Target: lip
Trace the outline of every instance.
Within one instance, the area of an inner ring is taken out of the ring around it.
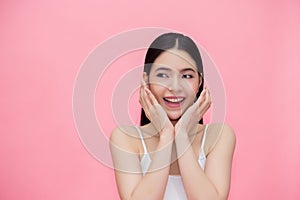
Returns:
[[[186,97],[180,96],[167,96],[163,98],[165,105],[170,108],[180,108],[184,102],[185,98]],[[183,99],[182,101],[178,102],[172,102],[165,100],[167,99]]]

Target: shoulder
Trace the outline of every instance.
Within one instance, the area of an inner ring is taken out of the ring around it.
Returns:
[[[235,139],[235,133],[234,129],[228,124],[226,123],[211,123],[213,124],[208,124],[208,128],[209,132],[214,132],[216,134],[221,135],[225,135],[225,137],[232,137],[230,138]]]
[[[113,146],[111,145],[128,150],[136,150],[135,147],[136,141],[139,140],[139,135],[137,129],[133,126],[117,126],[119,127],[115,127],[112,131],[109,139],[111,148]]]
[[[124,126],[118,126],[113,129],[110,136],[110,141],[113,142],[120,140],[121,137],[123,139],[135,137],[137,136],[137,131],[135,127],[133,126],[126,126],[122,125]]]
[[[235,147],[236,141],[236,137],[234,129],[228,124],[224,123],[212,123],[214,124],[209,124],[207,131],[208,139],[210,140],[210,144],[211,144],[209,148],[209,152],[213,151],[217,146],[223,146],[227,148],[228,149],[232,149],[232,151]]]
[[[122,172],[126,172],[135,173],[140,172],[140,153],[141,147],[140,149],[141,143],[136,128],[133,126],[117,126],[119,127],[115,127],[112,131],[109,139],[110,139],[109,143],[110,151],[115,171]],[[120,178],[120,173],[116,173],[116,176]],[[126,181],[125,178],[124,181]]]

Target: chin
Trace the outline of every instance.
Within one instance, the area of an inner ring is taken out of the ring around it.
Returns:
[[[169,119],[172,120],[179,120],[182,115],[182,112],[180,111],[175,111],[167,113]]]

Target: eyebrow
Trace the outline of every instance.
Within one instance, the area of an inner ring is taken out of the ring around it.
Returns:
[[[155,72],[161,70],[171,71],[171,69],[169,68],[164,67],[160,67],[156,69]]]
[[[171,71],[171,69],[169,68],[164,67],[160,67],[156,69],[155,72],[161,70]],[[192,71],[196,73],[196,71],[192,68],[185,68],[181,70],[181,72],[190,71]]]
[[[192,68],[183,68],[185,69],[181,70],[183,72],[188,71],[192,71],[196,73],[196,71]]]

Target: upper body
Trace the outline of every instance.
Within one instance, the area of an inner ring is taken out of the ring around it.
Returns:
[[[141,126],[137,128],[133,126],[120,126],[114,129],[110,138],[110,145],[115,171],[115,176],[119,194],[121,199],[167,199],[169,194],[172,193],[170,182],[178,183],[180,185],[177,190],[183,189],[183,196],[177,195],[178,199],[194,199],[217,200],[227,199],[229,193],[232,159],[235,146],[235,136],[234,131],[229,125],[222,123],[203,125],[202,120],[203,116],[209,108],[211,104],[210,92],[207,88],[203,89],[203,75],[202,62],[197,48],[190,38],[179,34],[166,34],[159,37],[151,44],[146,56],[144,73],[140,90],[140,102],[142,109]]]
[[[235,144],[235,137],[233,129],[228,124],[209,124],[206,133],[206,139],[202,146],[205,125],[199,124],[199,132],[195,136],[190,138],[191,142],[190,148],[197,163],[199,172],[202,171],[205,177],[210,181],[214,188],[220,196],[215,198],[214,194],[212,199],[226,199],[229,193],[232,156]],[[137,129],[133,126],[115,128],[110,138],[112,144],[118,146],[119,150],[112,147],[112,153],[119,154],[120,157],[127,158],[125,163],[120,163],[115,165],[115,175],[117,182],[119,192],[121,199],[130,199],[132,198],[131,194],[137,187],[147,173],[152,174],[156,172],[161,168],[165,168],[168,163],[163,163],[158,167],[149,172],[149,166],[145,165],[147,170],[144,176],[143,169],[142,159],[147,160],[145,156],[145,150],[141,139]],[[167,179],[163,192],[164,200],[176,200],[174,196],[171,198],[167,198],[175,192],[169,184],[180,184],[176,188],[179,190],[176,194],[176,198],[183,199],[187,196],[185,188],[191,186],[198,186],[197,188],[201,191],[201,187],[194,179],[190,180],[185,184],[182,179],[179,166],[179,159],[177,159],[175,145],[173,145],[170,166],[168,170]],[[151,159],[150,164],[151,164],[155,151],[156,153],[159,142],[159,137],[151,137],[151,124],[139,127],[143,135],[144,141],[147,149],[147,153]],[[201,157],[201,145],[203,148],[203,152],[205,156],[204,166],[201,168],[199,160]],[[161,181],[161,179],[153,181],[149,181],[149,188],[155,187],[157,181]],[[131,155],[127,155],[127,153],[120,154],[120,149],[132,153]],[[145,192],[140,192],[145,196],[149,195],[150,190]],[[184,194],[182,193],[182,189],[178,189],[183,186]],[[191,165],[192,168],[197,168],[191,164]],[[117,155],[114,159],[118,159]],[[192,173],[191,176],[196,177]],[[142,199],[147,199],[143,197]]]

